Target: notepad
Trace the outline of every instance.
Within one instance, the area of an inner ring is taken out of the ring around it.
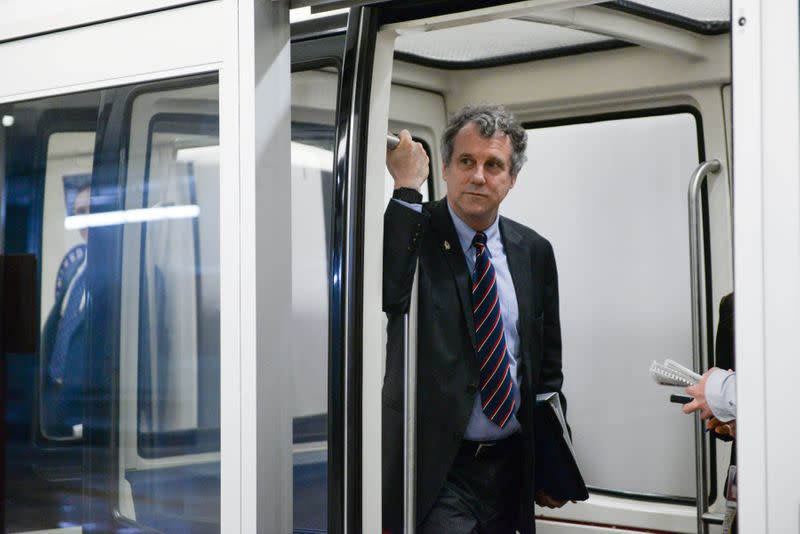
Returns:
[[[653,361],[649,369],[650,374],[656,382],[663,385],[680,386],[688,387],[697,383],[701,379],[700,375],[675,361],[670,359],[666,359],[663,364],[656,361]]]

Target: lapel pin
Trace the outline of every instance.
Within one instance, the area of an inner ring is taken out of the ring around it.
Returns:
[[[451,247],[449,241],[445,240],[443,243],[443,248],[446,250],[450,250]]]

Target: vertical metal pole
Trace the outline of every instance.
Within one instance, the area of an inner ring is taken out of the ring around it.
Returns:
[[[5,129],[0,128],[0,413],[3,417],[0,421],[0,453],[3,459],[0,463],[0,503],[4,503],[0,507],[0,531],[5,531],[6,524],[5,517],[6,487],[6,447],[7,440],[6,417],[6,397],[7,393],[6,384],[6,357],[4,344],[5,332],[3,310],[5,306],[3,293],[5,284],[4,263],[5,248],[4,244],[6,213],[6,203],[8,199],[8,193],[5,186],[6,155]]]
[[[413,534],[416,526],[416,492],[416,400],[417,378],[417,318],[418,296],[418,266],[415,266],[415,273],[411,291],[409,311],[404,318],[405,351],[404,380],[404,520],[404,534]]]
[[[700,193],[701,186],[707,174],[720,172],[721,164],[717,159],[700,164],[694,172],[690,181],[688,195],[689,227],[692,306],[692,328],[693,364],[695,372],[702,373],[708,360],[705,350],[706,345],[702,343],[704,296],[705,269],[703,241],[702,215],[700,203],[701,198]],[[707,534],[707,528],[704,516],[708,509],[706,482],[707,459],[703,432],[700,427],[698,414],[695,425],[697,526],[698,533]]]

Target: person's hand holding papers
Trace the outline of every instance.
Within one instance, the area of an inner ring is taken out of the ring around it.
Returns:
[[[714,367],[706,371],[697,383],[686,388],[686,393],[695,399],[690,402],[682,406],[683,413],[689,414],[699,410],[701,419],[707,419],[713,416],[713,414],[705,395],[705,385],[709,376],[718,368]]]

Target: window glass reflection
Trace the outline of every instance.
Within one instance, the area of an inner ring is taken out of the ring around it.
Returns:
[[[34,254],[39,266],[40,349],[37,354],[4,354],[9,386],[6,391],[6,532],[25,532],[74,527],[99,532],[220,533],[220,427],[219,148],[218,89],[216,76],[199,76],[50,98],[1,106],[1,115],[13,117],[0,136],[1,213],[5,214],[4,252]],[[101,99],[110,111],[99,116]]]
[[[88,214],[90,205],[92,162],[95,138],[94,132],[70,132],[53,132],[48,139],[45,165],[44,188],[44,210],[42,220],[42,286],[41,301],[42,316],[41,349],[42,393],[40,397],[40,430],[45,439],[61,441],[81,439],[83,431],[82,403],[86,355],[86,277],[88,229],[84,228],[69,229],[64,226],[67,218]]]
[[[121,496],[119,506],[123,517],[162,530],[172,532],[219,532],[220,347],[219,342],[219,173],[218,88],[215,82],[154,90],[135,96],[132,100],[124,211],[142,222],[125,224],[122,236],[121,351],[121,397],[125,400],[120,411],[120,455],[118,469],[123,496],[129,492],[129,503]]]
[[[219,387],[215,380],[219,364],[219,242],[207,237],[216,234],[219,223],[218,200],[219,149],[215,123],[200,115],[171,121],[161,120],[154,122],[149,145],[149,161],[142,207],[156,214],[163,213],[167,219],[148,221],[142,229],[141,292],[139,323],[138,413],[139,453],[149,457],[167,456],[182,452],[219,449]]]
[[[321,532],[327,530],[327,422],[329,329],[329,265],[333,196],[334,113],[338,74],[328,71],[306,71],[292,73],[292,325],[292,370],[293,382],[288,393],[293,401],[293,512],[295,532]]]
[[[7,532],[23,532],[82,525],[84,518],[83,483],[85,479],[86,417],[89,328],[88,309],[90,304],[88,238],[88,229],[66,226],[67,219],[88,214],[91,207],[93,163],[100,91],[1,105],[0,177],[3,175],[0,211],[4,216],[4,234],[0,239],[5,245],[4,253],[32,255],[38,268],[38,304],[40,333],[38,351],[32,354],[2,353],[7,379],[5,393],[5,515]],[[13,326],[14,316],[3,318]]]

